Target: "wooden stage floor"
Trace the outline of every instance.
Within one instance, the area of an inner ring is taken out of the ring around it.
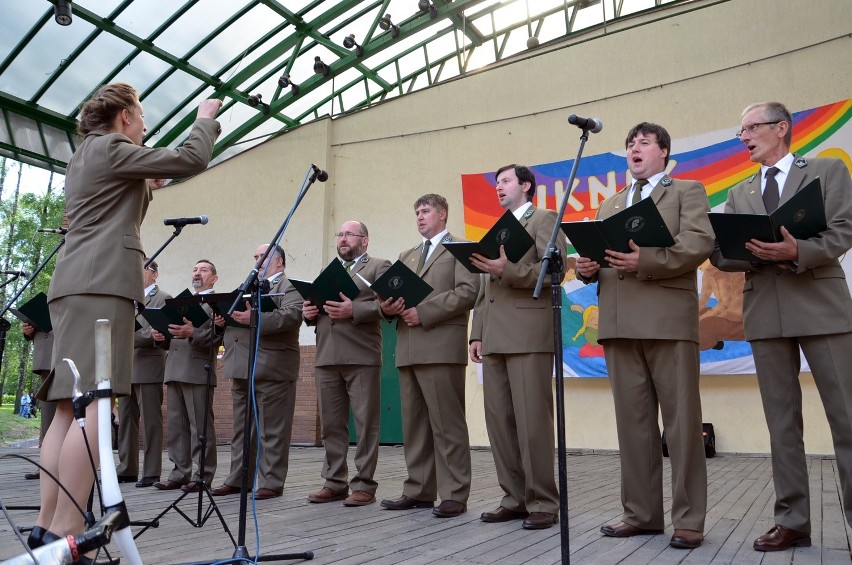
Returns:
[[[518,522],[487,524],[479,520],[480,513],[497,507],[501,496],[489,450],[472,450],[473,485],[467,513],[457,518],[439,519],[428,510],[389,512],[377,504],[356,508],[343,507],[340,503],[310,504],[304,497],[322,485],[320,474],[323,450],[315,447],[293,447],[284,496],[255,503],[256,519],[249,499],[246,544],[250,555],[257,553],[255,532],[259,532],[260,555],[313,551],[315,564],[398,564],[465,563],[551,564],[561,562],[559,526],[540,531],[524,531]],[[752,550],[752,540],[770,528],[774,495],[770,459],[762,456],[720,455],[708,461],[709,506],[703,546],[691,551],[673,549],[667,544],[673,531],[669,522],[665,535],[620,539],[605,538],[598,532],[601,525],[617,520],[620,515],[619,459],[617,453],[568,454],[570,561],[575,564],[714,563],[809,564],[850,563],[851,530],[842,516],[835,460],[809,457],[814,546],[765,555]],[[215,513],[198,529],[171,509],[162,519],[158,529],[149,529],[136,540],[145,564],[211,562],[232,557],[235,547]],[[0,495],[6,505],[38,505],[38,482],[25,480],[22,475],[34,467],[14,456],[0,458]],[[137,489],[132,483],[121,485],[133,521],[153,518],[176,500],[181,491],[159,491],[153,488]],[[377,499],[398,497],[406,475],[402,447],[382,447],[376,478],[379,484]],[[230,532],[239,539],[239,495],[215,499]],[[21,552],[7,521],[0,522],[0,561]],[[213,485],[218,486],[228,471],[229,447],[218,446],[219,465]],[[11,513],[18,526],[32,525],[36,512],[18,509]],[[191,494],[178,507],[195,519],[199,494]],[[37,450],[30,448],[2,448],[0,455],[14,453],[37,457]],[[666,462],[664,479],[669,490],[670,473]],[[166,456],[163,469],[171,469]],[[112,544],[112,555],[120,554]]]

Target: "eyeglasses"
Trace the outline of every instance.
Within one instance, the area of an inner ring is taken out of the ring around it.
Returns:
[[[360,238],[366,237],[366,235],[354,234],[356,233],[348,232],[339,232],[335,234],[334,234],[336,238],[340,239],[341,238],[361,237]]]
[[[761,122],[752,124],[748,126],[744,126],[739,130],[735,134],[737,138],[741,138],[745,132],[752,133],[756,131],[759,126],[764,125],[774,125],[779,123],[784,120],[778,120],[780,121]]]

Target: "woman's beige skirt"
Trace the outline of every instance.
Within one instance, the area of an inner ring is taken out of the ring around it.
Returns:
[[[39,399],[52,401],[73,398],[74,376],[64,358],[72,359],[80,374],[79,390],[84,393],[96,388],[95,375],[95,347],[94,332],[96,319],[108,319],[111,323],[112,359],[111,381],[113,394],[126,396],[130,393],[133,356],[135,309],[133,301],[126,298],[108,295],[85,294],[81,295],[70,295],[53,300],[48,304],[55,337],[53,352],[53,372],[44,382],[38,394]]]

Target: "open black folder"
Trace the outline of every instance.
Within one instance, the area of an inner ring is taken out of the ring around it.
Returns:
[[[226,326],[241,328],[249,328],[249,325],[240,323],[227,313],[234,301],[240,289],[236,289],[232,292],[228,293],[219,293],[210,295],[210,300],[205,300],[216,314],[224,317]],[[261,296],[260,312],[270,312],[276,309],[277,305],[270,294]],[[245,295],[243,300],[238,301],[234,312],[242,312],[247,311],[246,302],[250,300],[250,295]]]
[[[734,214],[709,212],[709,216],[721,253],[726,259],[756,262],[763,262],[746,249],[745,244],[752,239],[767,242],[779,242],[783,240],[780,230],[781,226],[785,227],[795,239],[808,239],[827,229],[825,210],[820,181],[818,176],[770,214]]]
[[[194,295],[190,290],[186,289],[173,298],[166,300],[166,305],[161,308],[146,307],[141,314],[154,329],[166,336],[173,338],[168,329],[169,324],[183,325],[183,318],[189,319],[193,326],[197,328],[201,326],[211,318],[198,302],[192,302],[198,299],[198,295]]]
[[[47,300],[45,293],[39,292],[18,308],[10,308],[9,311],[16,317],[22,321],[35,327],[36,330],[45,333],[52,331],[52,324],[50,318]]]
[[[390,298],[396,299],[403,297],[406,309],[415,307],[433,292],[433,288],[398,259],[391,267],[370,286],[372,290],[385,299]]]
[[[321,314],[325,314],[324,306],[327,301],[340,301],[339,293],[341,292],[350,299],[354,299],[360,292],[356,284],[343,266],[339,259],[334,258],[313,282],[289,278],[290,281],[302,297],[317,306]]]
[[[513,263],[518,262],[535,243],[533,239],[512,212],[507,210],[488,232],[477,242],[446,242],[442,243],[450,253],[472,273],[480,273],[484,272],[471,265],[469,258],[475,252],[491,259],[497,259],[500,255],[499,246],[503,245],[508,260]]]
[[[606,249],[626,253],[632,252],[629,245],[631,238],[638,247],[668,247],[674,245],[675,241],[654,203],[652,198],[646,198],[603,220],[576,222],[564,222],[560,226],[579,255],[594,260],[602,267],[609,267],[605,254]]]

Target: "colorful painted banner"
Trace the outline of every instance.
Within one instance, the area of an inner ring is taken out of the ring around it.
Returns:
[[[708,264],[699,271],[701,294],[701,350],[702,372],[708,374],[754,373],[750,345],[742,340],[742,273],[723,273]],[[759,165],[751,162],[743,145],[734,135],[737,127],[674,140],[668,171],[671,177],[698,180],[705,185],[711,207],[721,212],[729,189],[759,170]],[[574,279],[570,269],[563,284],[565,291],[562,313],[563,321],[564,366],[566,376],[607,376],[602,349],[597,340],[597,301],[595,285],[586,285]],[[814,157],[833,157],[842,159],[852,172],[852,99],[794,113],[792,150],[799,155]],[[582,157],[563,221],[594,219],[599,203],[627,185],[628,175],[624,151]],[[495,196],[494,171],[462,175],[462,184],[466,238],[474,240],[480,239],[503,212]],[[573,164],[571,160],[531,166],[537,181],[535,205],[554,210],[558,209]],[[852,258],[843,262],[849,280],[852,272]],[[569,247],[568,267],[572,266]]]

